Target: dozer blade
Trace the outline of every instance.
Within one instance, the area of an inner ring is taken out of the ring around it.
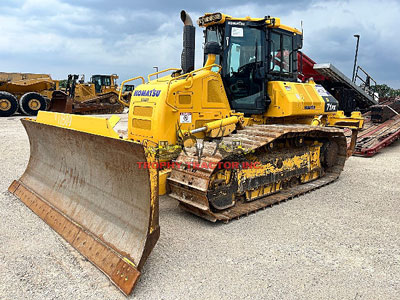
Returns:
[[[107,275],[116,286],[126,295],[131,293],[140,275],[140,270],[157,241],[159,236],[158,209],[158,173],[154,170],[137,168],[137,161],[151,161],[145,154],[145,150],[142,145],[118,139],[41,123],[26,119],[22,121],[29,137],[31,150],[28,166],[21,178],[10,185],[9,191],[15,195],[77,250]]]
[[[49,110],[54,112],[67,113],[72,113],[73,111],[73,101],[65,92],[61,91],[54,91],[52,95],[52,97]]]

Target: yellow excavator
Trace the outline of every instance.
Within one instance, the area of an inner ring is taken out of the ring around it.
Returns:
[[[36,119],[22,119],[30,140],[31,156],[25,173],[8,188],[14,194],[56,231],[101,270],[126,294],[130,294],[139,277],[141,268],[159,238],[158,207],[159,195],[166,193],[179,201],[181,207],[196,215],[211,221],[227,221],[318,188],[337,179],[354,147],[357,132],[363,125],[363,117],[356,111],[349,118],[337,110],[338,102],[322,87],[312,81],[301,83],[297,81],[297,52],[302,46],[302,33],[297,29],[281,24],[280,18],[236,18],[220,13],[206,14],[198,19],[198,24],[205,29],[204,67],[194,70],[195,28],[188,14],[182,11],[181,18],[184,23],[182,62],[181,68],[169,69],[150,74],[147,81],[140,76],[124,82],[142,80],[131,96],[127,137],[122,137],[113,129],[119,119],[116,115],[108,119],[40,111]],[[352,142],[349,150],[342,128],[353,129]]]

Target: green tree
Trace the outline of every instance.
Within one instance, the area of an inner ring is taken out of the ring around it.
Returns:
[[[400,89],[394,89],[385,84],[382,84],[374,86],[371,87],[373,91],[378,93],[379,95],[379,97],[395,97],[400,96]]]
[[[67,84],[67,80],[60,80],[59,84],[60,88],[61,88],[65,89]]]

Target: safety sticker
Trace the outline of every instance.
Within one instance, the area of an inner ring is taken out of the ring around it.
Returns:
[[[243,37],[243,28],[241,27],[232,27],[232,31],[231,36],[234,37]]]
[[[192,115],[191,113],[183,112],[184,113],[180,113],[180,123],[192,123]]]
[[[327,97],[331,95],[326,91],[324,87],[320,85],[315,85],[317,91],[319,95],[323,97]]]

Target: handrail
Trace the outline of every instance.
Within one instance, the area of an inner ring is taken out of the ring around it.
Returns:
[[[129,104],[128,104],[124,101],[121,100],[122,93],[123,87],[127,82],[133,81],[138,79],[142,79],[142,84],[145,84],[145,80],[143,76],[139,76],[129,79],[126,80],[121,83],[120,92],[119,90],[118,100],[123,106],[128,107],[129,107]]]
[[[178,68],[170,68],[160,71],[158,71],[154,73],[152,73],[148,75],[148,81],[150,81],[151,76],[157,75],[165,72],[172,71],[177,71],[181,69]]]
[[[376,81],[362,68],[362,67],[358,66],[357,67],[355,78],[356,79],[358,78],[363,84],[364,82],[365,87],[368,88],[372,87],[371,81],[375,84],[373,85],[377,85]],[[361,70],[364,74],[366,77],[365,81],[359,74],[358,70]]]

